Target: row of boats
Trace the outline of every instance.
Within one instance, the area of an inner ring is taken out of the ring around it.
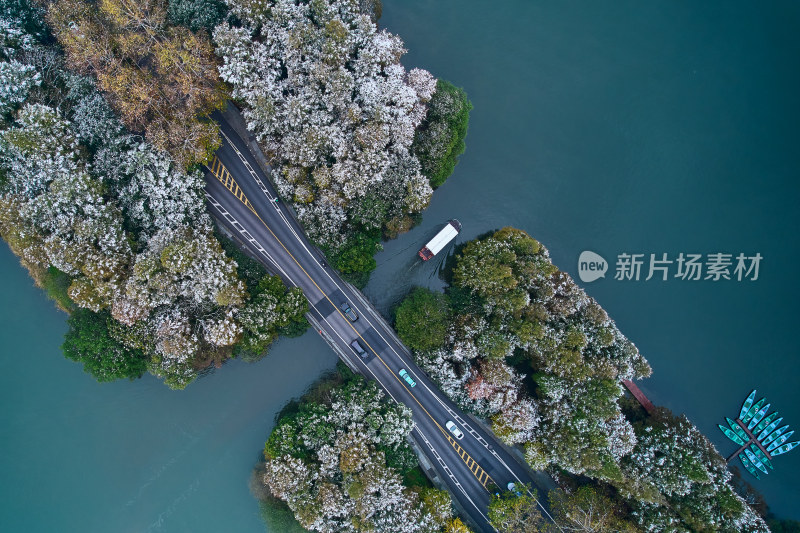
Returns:
[[[765,397],[754,403],[757,390],[753,390],[744,402],[736,421],[726,417],[728,427],[718,424],[719,429],[731,440],[742,447],[738,456],[745,468],[758,479],[758,471],[768,475],[768,469],[773,469],[772,458],[790,451],[800,445],[800,441],[787,442],[795,431],[788,431],[789,425],[780,426],[783,418],[778,418],[778,411],[767,415],[771,404],[766,403]]]

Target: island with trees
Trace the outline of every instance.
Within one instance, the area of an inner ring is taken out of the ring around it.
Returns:
[[[424,70],[402,67],[402,39],[379,27],[380,0],[0,0],[0,234],[34,279],[69,317],[63,352],[101,382],[153,373],[173,388],[185,388],[203,370],[233,357],[258,360],[279,335],[300,335],[306,328],[307,300],[242,252],[218,230],[205,209],[203,168],[221,143],[220,131],[210,116],[233,100],[270,163],[272,181],[334,267],[359,286],[367,281],[382,241],[412,228],[463,152],[471,105],[464,91]],[[455,403],[485,422],[533,468],[549,470],[562,487],[545,495],[559,528],[586,531],[767,531],[766,523],[735,490],[729,470],[711,443],[685,418],[659,408],[649,416],[625,395],[620,380],[648,377],[651,367],[600,306],[551,263],[546,248],[521,230],[505,228],[465,244],[451,261],[445,293],[415,288],[395,310],[395,327],[421,367]],[[387,401],[376,386],[342,367],[283,412],[265,445],[258,486],[282,502],[301,526],[313,531],[466,532],[447,493],[432,486],[417,465],[408,440],[412,425],[409,409]],[[490,504],[489,519],[500,532],[549,530],[532,496],[503,490]]]
[[[349,531],[422,532],[459,533],[469,531],[460,519],[454,516],[450,495],[445,491],[434,488],[419,467],[408,438],[413,426],[410,409],[401,404],[389,402],[374,382],[367,382],[340,362],[336,371],[322,379],[298,401],[290,403],[282,412],[264,447],[264,463],[258,467],[256,483],[261,486],[262,500],[269,501],[270,495],[287,504],[298,524],[307,530],[332,533]]]
[[[399,62],[404,52],[401,39],[376,26],[380,3],[342,0],[264,2],[163,0],[52,1],[0,0],[0,115],[0,234],[38,283],[70,316],[63,351],[100,381],[138,377],[148,370],[174,388],[185,388],[202,370],[236,355],[257,360],[278,335],[303,333],[307,303],[298,289],[288,289],[219,232],[205,210],[203,167],[220,143],[219,127],[209,116],[234,98],[272,164],[272,176],[285,200],[292,204],[313,240],[327,252],[333,264],[357,283],[366,282],[382,239],[411,229],[435,188],[443,183],[463,150],[470,105],[463,91],[417,68],[407,72]]]
[[[241,24],[222,23],[212,31],[217,53],[222,58],[221,77],[232,86],[232,97],[242,104],[247,125],[273,162],[273,178],[282,197],[291,203],[310,238],[324,250],[340,273],[361,286],[376,265],[372,256],[380,247],[381,237],[394,237],[412,227],[431,198],[433,188],[440,186],[452,172],[458,155],[463,152],[470,105],[463,91],[421,69],[406,70],[399,61],[405,52],[401,38],[377,27],[378,3],[347,0],[253,2],[229,0],[231,10]]]
[[[557,522],[569,530],[590,531],[768,531],[765,522],[734,489],[731,472],[712,444],[683,416],[677,416],[660,407],[649,417],[633,399],[626,397],[620,380],[650,376],[650,367],[632,343],[623,336],[604,310],[567,276],[553,265],[545,247],[521,230],[506,227],[464,244],[454,255],[445,270],[448,284],[444,294],[417,287],[395,309],[395,327],[402,340],[412,349],[416,362],[457,405],[488,423],[495,434],[508,445],[516,447],[532,469],[548,469],[564,488],[548,495]],[[540,531],[534,520],[518,518],[533,513],[511,495],[498,499],[492,520],[498,531]],[[516,527],[523,522],[531,524],[527,530]]]

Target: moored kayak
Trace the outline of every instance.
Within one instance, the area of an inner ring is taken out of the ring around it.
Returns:
[[[746,442],[751,439],[740,425],[736,422],[727,417],[726,416],[726,420],[730,427],[742,440]]]
[[[762,445],[766,447],[772,442],[782,435],[789,427],[789,425],[786,425],[774,431],[761,442]]]
[[[763,398],[758,402],[752,406],[741,420],[745,424],[747,424],[763,406],[766,400],[767,399]]]
[[[761,432],[765,428],[778,416],[778,412],[776,411],[762,419],[752,431],[753,434],[755,435]]]
[[[771,469],[775,469],[774,468],[771,462],[764,453],[756,444],[751,444],[750,447],[751,450],[758,459],[765,465]]]
[[[760,421],[768,411],[771,404],[767,404],[767,405],[760,409],[753,417],[750,421],[747,426],[748,430],[752,430]]]
[[[772,452],[774,449],[788,441],[788,440],[795,431],[791,431],[781,436],[773,442],[766,448],[767,452]]]
[[[743,404],[740,412],[739,419],[743,420],[745,416],[751,407],[753,403],[756,393],[755,388],[746,399]]]
[[[742,452],[738,457],[739,457],[744,467],[753,475],[758,479],[760,479],[759,475],[755,468],[754,468],[752,464]]]
[[[768,474],[768,470],[756,455],[752,453],[749,449],[745,449],[744,451],[747,457],[754,466],[764,474]]]
[[[776,428],[777,428],[780,423],[783,419],[783,417],[781,417],[771,423],[765,428],[756,436],[756,440],[761,441],[768,435]]]
[[[800,445],[800,441],[795,441],[795,442],[784,444],[770,453],[774,457],[790,451],[799,445]]]
[[[717,425],[723,433],[731,440],[737,444],[741,446],[745,445],[745,441],[738,435],[730,429],[720,424]]]

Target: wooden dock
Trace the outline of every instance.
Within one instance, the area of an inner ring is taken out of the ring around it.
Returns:
[[[772,460],[772,456],[761,443],[756,437],[747,427],[747,425],[737,418],[735,422],[745,431],[748,436],[750,440],[749,440],[735,452],[729,456],[726,460],[728,463],[736,457],[740,453],[751,444],[755,443],[768,459]]]
[[[623,385],[626,387],[647,412],[648,414],[652,414],[652,413],[655,408],[653,404],[639,388],[639,387],[630,380],[622,380]]]

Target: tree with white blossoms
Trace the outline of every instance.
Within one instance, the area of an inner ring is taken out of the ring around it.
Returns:
[[[529,462],[537,469],[555,463],[573,473],[585,473],[604,479],[622,479],[618,460],[632,449],[635,439],[630,423],[622,416],[618,400],[624,392],[617,380],[649,374],[649,367],[633,345],[621,335],[606,313],[550,261],[547,250],[524,232],[513,228],[504,228],[491,235],[468,243],[456,257],[451,284],[446,293],[454,312],[443,349],[414,353],[421,367],[431,371],[434,379],[460,404],[478,415],[490,418],[495,432],[508,443],[524,445]],[[522,369],[534,370],[535,391],[524,391]],[[460,384],[464,392],[453,391]]]
[[[301,322],[308,309],[308,302],[300,289],[296,287],[287,290],[280,278],[276,276],[266,276],[260,280],[257,286],[251,289],[251,299],[239,310],[237,318],[243,329],[244,337],[240,345],[240,349],[247,354],[256,355],[263,353],[267,346],[277,337],[279,329],[287,326],[292,322]]]
[[[385,30],[380,30],[356,0],[317,0],[306,2],[283,0],[256,2],[229,0],[230,8],[246,25],[239,29],[224,23],[213,31],[218,53],[224,60],[220,76],[233,86],[233,96],[247,104],[243,113],[250,129],[273,158],[274,176],[283,197],[291,201],[314,240],[336,250],[355,229],[347,227],[359,205],[369,195],[388,189],[394,192],[390,201],[380,200],[378,224],[409,212],[418,212],[427,206],[432,191],[415,156],[410,151],[416,129],[426,116],[426,105],[436,89],[436,80],[427,72],[416,68],[407,72],[398,61],[405,52],[401,40]]]
[[[729,483],[732,476],[723,459],[706,437],[683,416],[674,416],[667,409],[659,408],[653,415],[635,426],[638,441],[633,451],[624,461],[624,471],[631,484],[620,486],[632,501],[634,517],[643,531],[662,531],[668,529],[679,531],[719,531],[730,532],[743,531],[768,532],[766,524],[740,496],[734,492]],[[641,496],[651,494],[650,502]]]
[[[33,66],[23,64],[13,59],[9,61],[0,61],[0,115],[5,115],[12,111],[26,100],[29,90],[33,87],[39,85],[41,80],[39,75]]]
[[[258,305],[251,306],[245,285],[238,277],[236,263],[229,258],[212,231],[211,221],[206,213],[201,172],[184,172],[169,156],[128,132],[98,89],[95,79],[67,71],[63,53],[42,25],[44,11],[25,0],[0,0],[0,119],[0,232],[37,282],[67,311],[80,310],[80,319],[71,320],[64,352],[100,380],[140,376],[146,367],[174,387],[184,387],[211,361],[218,363],[233,354],[238,343],[254,334],[241,323],[242,315],[256,316]],[[262,354],[281,327],[293,332],[303,325],[307,302],[299,291],[289,291],[277,280],[274,314],[258,318],[258,332],[269,331],[257,347]],[[257,267],[255,277],[266,276],[262,268]],[[97,338],[96,348],[85,339]]]
[[[228,309],[222,318],[210,318],[202,321],[203,337],[206,341],[215,346],[221,347],[234,345],[241,339],[243,332],[243,328],[236,320],[233,309]]]
[[[193,328],[190,317],[185,313],[178,310],[170,310],[157,317],[155,322],[156,326],[155,333],[157,341],[156,350],[167,359],[180,363],[187,363],[196,354],[200,344],[199,339]]]
[[[591,533],[635,533],[639,530],[624,517],[624,507],[607,494],[603,489],[585,485],[572,490],[559,489],[550,491],[548,497],[554,521],[558,528],[563,531],[577,531]]]
[[[427,352],[414,352],[415,361],[423,372],[434,382],[441,391],[462,408],[466,408],[473,402],[466,393],[465,385],[470,376],[468,365],[461,361],[452,359],[450,351],[443,349]]]
[[[16,126],[0,134],[0,159],[8,177],[0,195],[0,202],[7,210],[2,221],[2,233],[14,251],[29,263],[55,267],[73,277],[69,293],[74,302],[81,306],[97,311],[109,305],[114,293],[120,289],[131,252],[122,227],[122,216],[118,207],[104,197],[105,188],[102,182],[91,177],[82,161],[76,157],[77,141],[71,133],[68,123],[54,109],[38,104],[28,104],[19,113]]]
[[[138,143],[125,150],[119,151],[106,162],[106,166],[113,162],[114,169],[109,169],[118,180],[121,186],[119,192],[120,202],[128,216],[148,237],[160,230],[195,225],[199,222],[205,223],[204,177],[199,170],[185,171],[173,162],[166,154],[158,152],[145,143]]]
[[[104,97],[98,92],[93,78],[64,72],[63,77],[67,89],[66,98],[69,103],[69,115],[71,128],[80,142],[91,149],[96,149],[102,152],[119,152],[129,148],[133,143],[132,137],[124,132],[123,124],[116,116]],[[97,164],[99,159],[96,154],[93,163],[93,172],[107,181],[114,182],[119,170],[116,164],[106,167]]]
[[[326,393],[322,401],[303,398],[298,411],[280,419],[265,445],[266,464],[264,482],[273,495],[285,501],[304,528],[327,533],[369,531],[392,533],[399,532],[439,532],[452,517],[452,505],[448,493],[431,488],[408,488],[403,485],[401,473],[417,464],[411,453],[412,464],[399,468],[396,456],[411,452],[406,439],[413,426],[410,409],[400,404],[387,403],[382,392],[372,382],[366,383],[363,378],[347,373],[342,375],[346,381]]]
[[[492,427],[495,434],[502,440],[510,445],[524,443],[533,440],[535,433],[535,429],[538,427],[540,418],[535,404],[530,400],[526,398],[522,398],[506,406],[498,413],[492,417]]]
[[[621,386],[617,382],[601,379],[594,379],[576,383],[553,376],[542,376],[537,379],[537,406],[541,415],[541,423],[526,448],[526,457],[533,466],[540,468],[549,463],[554,463],[574,474],[585,474],[599,479],[621,480],[620,459],[631,451],[636,442],[630,423],[621,414],[618,399],[622,394]]]
[[[127,280],[122,298],[148,312],[162,306],[171,306],[179,299],[189,308],[200,309],[216,306],[240,306],[244,301],[246,293],[244,285],[236,275],[236,263],[227,257],[208,226],[199,227],[165,228],[159,231],[149,240],[147,249],[137,255],[133,267],[132,275]]]
[[[761,530],[763,523],[732,489],[723,460],[688,421],[659,422],[657,417],[648,425],[634,427],[622,411],[619,401],[624,392],[620,380],[648,376],[651,369],[632,343],[621,334],[606,312],[550,261],[547,250],[524,232],[506,227],[489,236],[467,243],[456,257],[451,282],[444,295],[452,312],[442,347],[413,352],[418,363],[451,398],[465,408],[491,421],[493,431],[508,444],[521,445],[529,465],[539,470],[554,464],[570,473],[605,481],[630,499],[624,506],[633,508],[637,524],[651,531]],[[416,298],[410,297],[400,307],[414,316]],[[413,345],[417,336],[404,333]]]

